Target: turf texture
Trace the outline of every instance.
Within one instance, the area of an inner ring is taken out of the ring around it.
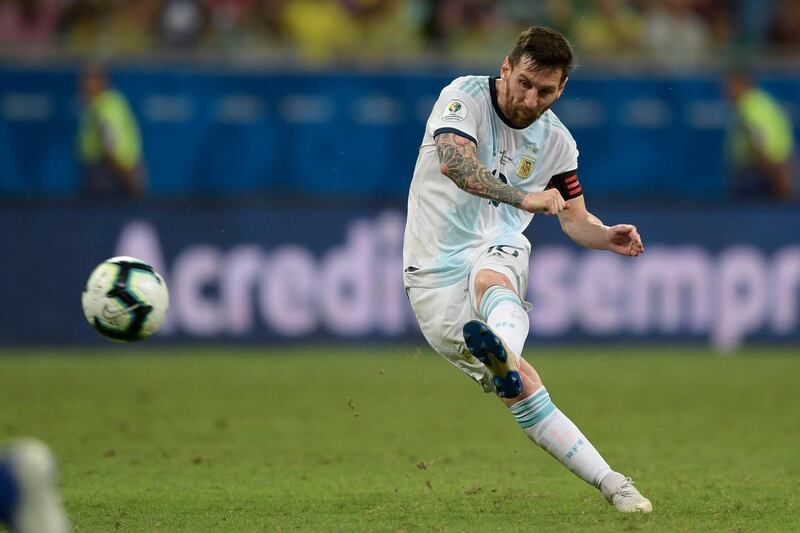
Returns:
[[[433,531],[787,531],[800,529],[800,354],[796,347],[747,350],[734,356],[721,356],[699,349],[679,348],[547,347],[525,353],[542,376],[556,405],[574,420],[615,469],[633,477],[656,507],[652,515],[619,515],[599,495],[526,438],[502,404],[427,349],[403,347],[305,348],[163,348],[143,345],[135,349],[0,351],[0,437],[35,435],[49,443],[60,463],[62,493],[76,532]]]

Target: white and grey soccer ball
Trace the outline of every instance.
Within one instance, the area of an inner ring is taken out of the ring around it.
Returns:
[[[162,276],[147,262],[132,257],[118,256],[104,261],[94,269],[85,285],[82,296],[82,307],[88,323],[101,335],[118,342],[130,342],[142,340],[154,334],[163,323],[169,303],[168,289]]]

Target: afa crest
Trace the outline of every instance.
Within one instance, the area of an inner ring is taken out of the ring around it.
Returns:
[[[519,157],[516,169],[516,173],[519,178],[524,180],[531,176],[535,168],[537,154],[538,156],[539,148],[536,144],[527,144],[519,153]]]
[[[535,160],[526,158],[521,158],[517,166],[516,171],[517,175],[521,178],[526,178],[530,177],[535,167]]]

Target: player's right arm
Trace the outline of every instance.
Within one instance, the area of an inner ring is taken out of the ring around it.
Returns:
[[[435,142],[440,164],[440,172],[451,180],[458,187],[466,192],[491,200],[508,204],[532,213],[557,214],[568,208],[567,204],[558,191],[553,189],[535,193],[525,193],[495,177],[477,156],[477,147],[473,141],[451,132],[436,135]]]

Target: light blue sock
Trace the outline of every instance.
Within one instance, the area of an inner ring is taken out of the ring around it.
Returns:
[[[608,464],[572,421],[568,418],[553,404],[545,387],[543,385],[527,398],[510,407],[512,414],[529,437],[579,477],[588,483],[599,488],[602,480],[611,470]]]

